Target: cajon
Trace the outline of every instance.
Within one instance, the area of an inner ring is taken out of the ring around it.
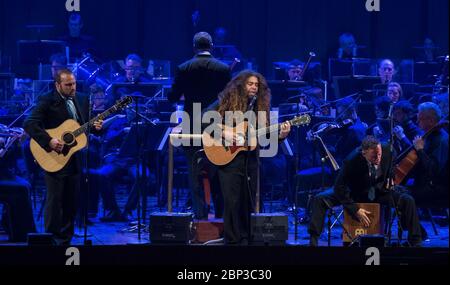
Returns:
[[[211,220],[205,221],[201,220],[194,222],[195,235],[194,242],[199,243],[203,243],[211,240],[215,240],[220,238],[223,237],[223,232],[224,228],[223,221],[222,219],[213,219],[215,220]]]
[[[371,223],[368,228],[364,227],[358,220],[353,218],[345,209],[344,211],[344,226],[352,237],[355,238],[360,235],[378,235],[383,234],[384,228],[384,222],[383,213],[381,210],[380,204],[376,203],[357,203],[358,207],[362,208],[372,213],[369,216]],[[351,241],[347,235],[343,231],[343,243],[350,243]]]

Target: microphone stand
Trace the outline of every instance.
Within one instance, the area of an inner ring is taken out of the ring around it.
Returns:
[[[143,181],[146,177],[146,171],[145,164],[143,160],[143,155],[142,151],[143,149],[144,141],[141,136],[139,129],[139,118],[144,118],[154,124],[151,120],[144,116],[140,114],[139,109],[139,99],[145,97],[142,95],[131,95],[135,101],[135,110],[130,109],[135,113],[135,119],[134,117],[136,132],[136,142],[137,146],[136,157],[136,170],[135,189],[137,196],[137,225],[130,228],[122,231],[131,231],[136,227],[138,234],[138,239],[137,244],[141,244],[141,236],[142,226],[141,219],[142,221],[141,212],[141,193]],[[130,82],[134,85],[140,85],[134,79]]]
[[[130,111],[131,111],[141,118],[153,125],[156,126],[156,123],[154,121],[138,112],[136,110],[130,109]]]
[[[389,114],[388,119],[389,117],[390,129],[389,150],[391,155],[389,163],[385,180],[383,185],[385,185],[391,200],[392,204],[394,207],[395,214],[397,217],[398,223],[397,221],[399,234],[398,237],[398,243],[400,247],[401,245],[403,229],[401,223],[401,213],[398,209],[398,204],[396,203],[392,193],[395,189],[393,183],[393,177],[394,155],[394,136],[393,131],[394,127],[393,114],[392,116],[393,110],[393,103],[390,104]],[[390,219],[388,230],[388,239],[389,237],[388,244],[392,243],[391,242],[391,230],[393,223],[393,219]],[[408,242],[409,245],[409,241]]]
[[[138,146],[136,156],[136,182],[135,182],[137,194],[137,219],[138,243],[142,242],[141,241],[141,204],[140,206],[141,200],[141,184],[140,169],[141,159],[142,143],[140,139],[139,128],[139,105],[138,100],[139,102],[139,98],[137,95],[135,102],[135,112],[136,116],[135,117],[136,137],[136,141]],[[134,80],[133,81],[133,83],[137,83]]]
[[[252,125],[251,124],[247,119],[243,120],[247,120],[248,126],[247,124],[247,129],[245,133],[245,140],[244,147],[247,149],[245,157],[245,178],[247,181],[247,189],[249,197],[249,202],[248,200],[249,206],[248,204],[249,208],[247,215],[248,222],[247,227],[248,225],[247,231],[249,244],[253,241],[252,234],[252,229],[251,214],[253,210],[253,204],[254,206],[253,200],[250,182],[250,178],[248,168],[248,163],[250,154],[250,150],[248,142],[249,142],[249,132]],[[257,95],[254,95],[251,99],[251,100],[247,107],[247,112],[255,110],[254,109],[254,105],[257,100]],[[259,163],[258,164],[258,169],[259,167]],[[258,160],[259,161],[259,157]]]
[[[85,201],[83,211],[84,228],[83,241],[84,245],[92,245],[92,240],[88,240],[87,238],[88,234],[87,235],[88,225],[88,207],[90,190],[89,171],[89,163],[90,157],[89,153],[90,149],[90,139],[91,129],[90,131],[91,126],[88,126],[86,136],[87,134],[87,139],[85,159],[85,179],[86,189],[85,196],[86,194]],[[88,121],[90,121],[91,115],[91,103],[92,105],[91,98],[91,94],[89,94],[88,101],[89,99],[88,106]]]

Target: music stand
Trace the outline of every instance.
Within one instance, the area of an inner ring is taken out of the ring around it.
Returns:
[[[20,64],[29,65],[39,65],[38,76],[40,81],[42,78],[42,64],[49,61],[50,56],[56,53],[64,53],[66,44],[64,41],[48,40],[18,40],[17,43],[17,51]]]
[[[213,51],[213,55],[217,58],[221,60],[232,60],[235,58],[241,59],[241,54],[239,50],[233,45],[215,45]]]
[[[361,99],[364,101],[373,101],[373,94],[372,90],[374,85],[380,83],[381,79],[377,76],[333,76],[333,82],[335,89],[335,97],[340,98],[348,95],[349,94],[358,93],[362,93],[363,95]]]
[[[170,70],[170,61],[168,60],[153,60],[153,79],[159,80],[168,79],[171,77]]]
[[[111,84],[111,90],[114,95],[118,90],[119,89],[125,89],[126,93],[132,94],[130,93],[138,92],[148,97],[152,96],[155,92],[160,90],[155,90],[161,85],[156,83],[150,82],[134,82],[136,83],[128,82],[122,82],[116,83],[116,82]]]
[[[269,80],[268,83],[272,95],[271,98],[271,106],[278,106],[279,104],[287,102],[288,98],[301,94],[306,89],[310,88],[306,82],[302,81],[275,80]]]
[[[119,156],[124,157],[135,157],[139,155],[138,148],[133,147],[140,144],[137,140],[138,134],[142,139],[140,141],[142,157],[141,170],[141,181],[136,181],[136,183],[142,183],[139,185],[144,185],[147,178],[147,166],[149,169],[149,174],[152,167],[153,166],[155,170],[155,186],[157,197],[157,201],[161,201],[161,180],[160,153],[164,151],[165,147],[166,140],[167,142],[169,126],[166,124],[158,124],[140,123],[136,128],[136,124],[132,125],[130,131],[119,149]],[[142,194],[142,201],[138,198],[138,205],[142,202],[142,216],[139,220],[142,220],[142,224],[145,225],[146,221],[146,209],[147,193],[145,190]],[[154,159],[149,158],[153,153]],[[155,164],[150,165],[151,161]],[[139,189],[135,187],[136,191]],[[130,195],[134,195],[131,192]]]
[[[415,82],[423,85],[428,84],[430,85],[435,84],[436,80],[436,76],[440,75],[441,73],[441,64],[440,64],[436,62],[416,62],[414,65],[414,73],[413,77]]]
[[[145,124],[140,121],[142,117],[146,118],[140,115],[139,110],[140,99],[147,99],[147,97],[142,95],[136,95],[136,92],[142,92],[146,93],[147,86],[155,86],[153,85],[134,83],[124,83],[120,84],[114,84],[116,87],[121,86],[125,86],[130,93],[133,98],[135,102],[135,108],[134,112],[137,114],[134,119],[134,124],[131,129],[130,132],[122,145],[119,154],[122,156],[136,156],[136,177],[135,190],[137,194],[137,212],[138,222],[137,226],[139,243],[141,239],[141,220],[142,216],[141,211],[141,191],[142,181],[145,181],[147,177],[146,163],[144,159],[146,153],[151,145],[154,150],[153,146],[157,145],[161,138],[157,142],[151,140],[159,138],[153,134],[153,131],[150,136],[150,127],[153,127],[154,123],[149,124]],[[144,210],[146,210],[146,202],[144,205]],[[138,146],[136,147],[128,147],[131,145]],[[140,127],[144,125],[144,128]]]

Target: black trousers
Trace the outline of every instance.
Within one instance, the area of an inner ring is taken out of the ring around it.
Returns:
[[[49,173],[45,173],[45,180],[47,188],[46,202],[44,212],[44,216],[45,232],[54,234],[54,240],[56,244],[69,244],[74,234],[74,224],[77,208],[77,196],[79,192],[80,184],[79,174],[63,175]]]
[[[36,231],[31,204],[29,198],[29,190],[30,186],[27,181],[18,177],[5,179],[0,180],[0,203],[4,203],[4,209],[2,217],[2,222],[9,235],[9,240],[13,242],[25,242],[27,239],[27,234],[36,232]]]
[[[208,177],[211,184],[211,193],[214,205],[216,218],[221,218],[223,211],[223,201],[222,192],[219,190],[220,188],[219,180],[217,174],[217,168],[207,161],[203,154],[198,147],[185,147],[184,149],[189,177],[189,183],[191,194],[192,208],[196,219],[208,219],[209,208],[205,200],[205,196],[201,176],[202,169],[208,169]]]
[[[408,230],[408,241],[416,242],[421,240],[421,230],[417,211],[414,199],[402,188],[398,187],[392,192],[393,199],[397,205],[401,218],[401,222],[403,229]],[[312,214],[310,223],[308,229],[308,233],[312,236],[318,236],[322,233],[324,220],[328,208],[327,204],[332,207],[340,205],[340,203],[332,188],[315,196],[311,204],[311,208]],[[389,193],[385,193],[377,196],[373,203],[379,203],[393,208],[393,202]],[[363,203],[368,201],[357,201]]]
[[[250,216],[253,211],[257,184],[257,170],[258,164],[254,153],[250,153],[246,164],[246,152],[241,152],[234,160],[225,166],[218,167],[219,178],[224,200],[224,239],[226,244],[247,244],[251,238],[251,231]]]

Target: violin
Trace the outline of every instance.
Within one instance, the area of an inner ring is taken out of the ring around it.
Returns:
[[[23,138],[25,133],[23,129],[21,128],[2,128],[0,133],[0,137],[4,139],[4,144],[0,149],[0,158],[3,158],[11,147],[13,146],[15,142]]]
[[[341,122],[328,122],[321,124],[318,130],[314,132],[309,131],[307,134],[307,139],[311,141],[315,139],[320,134],[328,132],[332,130],[339,129],[350,126],[354,124],[354,121],[351,119],[346,119]]]

